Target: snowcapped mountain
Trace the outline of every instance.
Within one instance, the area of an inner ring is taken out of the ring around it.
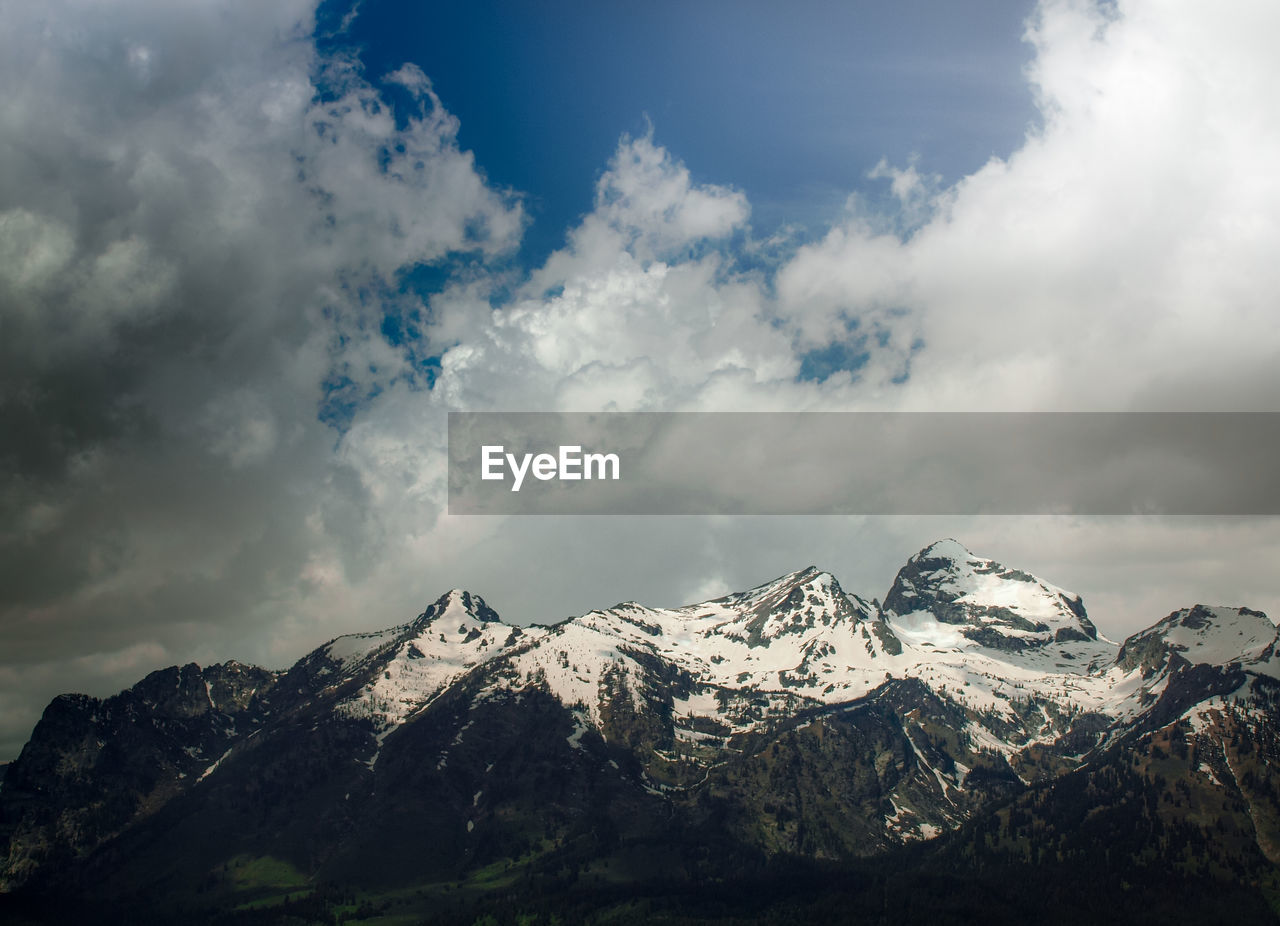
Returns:
[[[772,694],[782,705],[798,703],[807,696],[835,698],[864,693],[885,679],[886,655],[901,648],[871,603],[845,593],[834,577],[811,567],[741,593],[676,609],[652,609],[628,602],[561,623],[511,659],[520,678],[539,677],[564,704],[581,704],[598,723],[602,697],[611,698],[618,683],[636,693],[662,681],[663,674],[678,673],[686,690],[676,706],[682,715],[717,716],[735,731],[752,725],[751,717],[724,702],[745,691],[753,701]]]
[[[1186,788],[1232,788],[1264,857],[1280,864],[1280,806],[1258,782],[1271,774],[1265,761],[1246,788],[1239,742],[1259,743],[1257,757],[1277,751],[1274,707],[1280,687],[1275,625],[1258,611],[1200,605],[1176,612],[1118,646],[1097,633],[1080,596],[944,540],[920,550],[898,573],[883,605],[847,592],[831,574],[809,567],[743,592],[680,608],[649,608],[630,601],[546,627],[509,625],[474,593],[452,589],[411,622],[384,631],[337,637],[279,673],[236,664],[163,670],[110,700],[65,695],[52,703],[0,789],[0,877],[11,889],[75,863],[89,881],[129,869],[122,852],[169,866],[147,848],[173,846],[197,819],[211,832],[202,872],[248,852],[289,853],[313,877],[388,860],[387,831],[419,845],[407,822],[435,835],[427,853],[438,871],[494,859],[516,844],[537,855],[576,839],[586,819],[641,841],[675,822],[758,851],[827,858],[873,855],[948,834],[1030,792],[1182,744],[1198,760],[1178,773]]]
[[[1130,637],[1121,648],[1117,660],[1121,668],[1127,671],[1139,670],[1145,679],[1178,663],[1189,665],[1207,664],[1221,666],[1235,665],[1262,668],[1269,665],[1275,653],[1276,628],[1265,614],[1245,608],[1210,607],[1198,604],[1191,608],[1176,611],[1150,628]]]
[[[918,643],[939,646],[977,645],[1012,653],[1045,648],[1053,644],[1097,641],[1098,633],[1086,615],[1081,597],[1049,584],[1029,574],[974,555],[956,541],[948,539],[933,544],[916,554],[899,572],[885,602],[885,610],[896,626]]]
[[[377,743],[459,678],[486,662],[517,647],[531,644],[546,633],[545,628],[509,626],[478,596],[457,588],[446,593],[412,622],[380,632],[341,636],[321,647],[304,659],[313,677],[330,681],[324,692],[343,691],[354,677],[364,683],[337,702],[334,711],[340,716],[371,721]]]
[[[1033,745],[1054,743],[1066,732],[1066,719],[1077,713],[1131,719],[1147,708],[1163,689],[1120,657],[1123,648],[1100,636],[1087,615],[1081,597],[1026,573],[974,555],[952,539],[927,546],[901,569],[881,611],[875,603],[845,592],[834,577],[813,567],[734,595],[677,609],[653,609],[629,602],[569,620],[529,640],[489,682],[490,690],[537,682],[601,730],[603,707],[625,693],[639,706],[646,695],[670,693],[674,736],[707,745],[772,724],[802,709],[863,699],[890,680],[917,679],[967,712],[964,733],[977,744],[1013,759]],[[1266,648],[1277,632],[1266,616],[1257,615],[1249,635],[1239,636],[1235,624],[1221,624],[1231,609],[1215,609],[1201,631],[1207,642],[1194,653],[1216,666],[1252,654],[1256,672],[1272,673]],[[1031,698],[1041,704],[1029,712],[1023,703]]]

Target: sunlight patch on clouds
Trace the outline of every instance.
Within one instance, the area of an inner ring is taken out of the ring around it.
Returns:
[[[1256,5],[1239,15],[1189,4],[1121,6],[1117,17],[1104,17],[1089,3],[1045,2],[1027,34],[1038,50],[1030,71],[1045,123],[1007,161],[995,160],[937,197],[934,218],[904,242],[857,215],[804,249],[779,273],[780,315],[792,321],[811,345],[832,337],[844,315],[866,318],[896,306],[906,314],[884,321],[895,337],[914,326],[925,343],[899,400],[912,407],[983,409],[1266,407],[1277,381],[1271,362],[1280,354],[1280,329],[1265,322],[1280,270],[1262,255],[1280,245],[1280,185],[1272,167],[1280,153],[1280,138],[1269,89],[1280,76],[1273,56],[1238,53],[1256,44],[1244,33],[1266,27]]]
[[[750,212],[745,195],[719,186],[693,184],[687,168],[654,142],[651,131],[648,135],[632,140],[624,138],[609,168],[597,184],[595,212],[578,234],[591,235],[595,222],[602,222],[625,236],[629,249],[639,257],[656,256],[677,252],[702,240],[725,237],[745,223]]]

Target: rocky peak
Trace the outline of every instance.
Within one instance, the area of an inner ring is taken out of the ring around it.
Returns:
[[[813,566],[784,576],[745,592],[718,599],[718,603],[737,611],[742,616],[720,630],[727,635],[745,638],[750,646],[768,646],[770,640],[785,634],[806,632],[817,627],[869,620],[873,616],[862,601],[846,594],[834,576]]]
[[[414,630],[419,632],[441,623],[447,623],[454,619],[469,620],[481,623],[501,623],[501,617],[480,596],[462,589],[454,588],[442,595],[420,615],[411,625]]]
[[[479,595],[455,588],[442,595],[411,622],[381,631],[343,635],[322,646],[303,662],[312,662],[311,668],[320,672],[326,671],[324,667],[335,664],[344,667],[343,671],[372,662],[376,663],[391,656],[408,642],[430,635],[435,640],[468,642],[478,639],[489,625],[504,625],[499,616]]]
[[[1151,627],[1126,639],[1117,656],[1117,664],[1125,671],[1140,670],[1144,677],[1151,677],[1177,659],[1192,665],[1205,664],[1223,666],[1231,663],[1254,664],[1268,659],[1276,652],[1277,628],[1264,613],[1243,607],[1214,607],[1198,604],[1190,608],[1175,611]]]
[[[1014,652],[1058,642],[1097,640],[1097,630],[1088,618],[1081,597],[1045,582],[1031,574],[973,554],[959,542],[949,538],[935,542],[914,555],[898,573],[883,606],[890,620],[924,612],[939,622],[959,626],[964,637],[984,646]]]

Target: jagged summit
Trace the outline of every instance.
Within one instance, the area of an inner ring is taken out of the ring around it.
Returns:
[[[371,720],[379,742],[456,680],[482,664],[545,632],[545,628],[509,626],[478,594],[456,588],[446,592],[411,622],[377,632],[341,636],[321,647],[303,660],[311,677],[342,696],[335,709],[344,716]]]
[[[1180,661],[1190,665],[1255,665],[1267,661],[1275,654],[1278,635],[1276,625],[1262,612],[1242,607],[1207,606],[1198,604],[1190,608],[1175,611],[1150,628],[1127,638],[1117,657],[1117,664],[1126,671],[1140,670],[1146,678]]]
[[[443,637],[460,637],[464,639],[469,635],[475,640],[479,624],[502,624],[500,617],[480,596],[456,587],[443,594],[412,621],[383,630],[343,635],[320,647],[312,655],[350,666],[378,656],[385,649],[434,630]]]
[[[822,576],[834,580],[830,573],[823,572],[815,566],[811,565],[802,569],[782,575],[741,592],[735,592],[704,602],[695,603],[687,606],[691,608],[701,605],[736,603],[759,599],[777,594],[781,590],[787,590],[812,582]]]
[[[502,623],[499,614],[486,603],[480,596],[460,588],[454,588],[442,595],[409,625],[418,630],[454,619],[469,619],[485,623]]]
[[[969,560],[980,560],[965,546],[954,538],[940,538],[924,548],[910,559],[948,559],[958,562],[963,562]]]
[[[803,633],[816,627],[870,620],[874,617],[871,607],[861,599],[847,594],[833,575],[811,566],[741,593],[726,596],[707,603],[721,606],[737,612],[737,617],[719,626],[719,632],[727,636],[745,640],[753,647],[768,645],[770,641],[784,634]]]
[[[882,607],[891,623],[898,628],[920,633],[936,624],[948,625],[953,629],[935,628],[942,636],[953,640],[957,634],[969,643],[1013,653],[1057,643],[1098,640],[1097,630],[1088,618],[1080,596],[1043,581],[1031,574],[976,555],[953,539],[943,539],[922,549],[899,571]]]

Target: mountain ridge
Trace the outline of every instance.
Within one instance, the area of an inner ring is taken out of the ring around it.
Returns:
[[[1163,737],[1229,755],[1242,734],[1274,747],[1273,693],[1280,675],[1274,622],[1251,609],[1192,605],[1115,644],[1096,632],[1080,596],[944,540],[923,548],[900,569],[883,605],[847,592],[833,575],[811,566],[740,592],[677,608],[651,608],[629,601],[544,626],[508,624],[475,593],[453,588],[404,625],[331,639],[280,672],[234,663],[161,669],[110,699],[63,695],[52,702],[0,788],[0,887],[38,891],[71,868],[87,883],[152,877],[121,856],[172,844],[199,819],[219,848],[183,869],[170,857],[152,861],[177,884],[212,877],[241,855],[285,853],[310,880],[369,865],[354,858],[352,845],[391,865],[375,833],[417,813],[439,840],[426,853],[440,872],[509,856],[515,846],[548,858],[602,827],[640,844],[673,822],[756,851],[822,859],[863,857],[953,836],[1023,795],[1105,767]],[[1244,801],[1257,846],[1280,845],[1280,811],[1262,791]],[[1180,772],[1188,787],[1222,789],[1232,773],[1217,758]],[[283,814],[304,806],[309,823]]]

